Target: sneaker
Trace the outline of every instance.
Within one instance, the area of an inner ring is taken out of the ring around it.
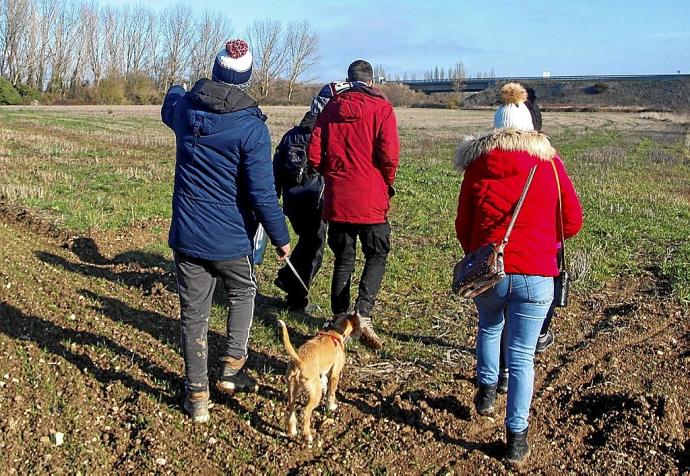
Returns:
[[[367,316],[362,316],[358,314],[359,321],[361,330],[361,335],[360,339],[363,345],[370,348],[374,350],[378,350],[383,347],[383,343],[374,331],[373,324],[371,317]]]
[[[494,406],[496,398],[497,384],[490,385],[480,384],[474,399],[475,410],[481,415],[493,415],[494,411]]]
[[[224,364],[221,377],[217,384],[218,390],[231,396],[236,392],[241,392],[254,393],[258,391],[258,384],[253,378],[249,376],[243,368],[247,357],[239,359],[228,357],[223,357]]]
[[[209,391],[195,392],[188,392],[186,394],[183,405],[184,410],[188,413],[194,423],[205,423],[209,421],[209,414],[208,410],[209,402]]]
[[[507,393],[508,387],[509,373],[507,369],[499,371],[499,374],[497,386],[497,393],[503,394]]]
[[[528,429],[526,429],[521,432],[515,433],[507,431],[507,446],[505,458],[507,463],[518,466],[525,462],[530,453],[529,445],[527,440],[528,434]]]
[[[536,353],[542,353],[546,350],[553,345],[555,339],[555,335],[552,329],[548,329],[546,334],[540,335],[536,347]]]
[[[257,381],[248,375],[247,375],[245,371],[239,371],[233,375],[228,375],[221,377],[217,384],[218,390],[229,395],[233,395],[236,392],[256,393],[258,390],[258,385]]]

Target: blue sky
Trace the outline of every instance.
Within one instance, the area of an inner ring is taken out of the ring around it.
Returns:
[[[638,74],[690,72],[690,0],[597,0],[508,1],[418,0],[333,0],[326,2],[315,0],[255,0],[242,2],[223,0],[195,0],[186,4],[199,9],[209,8],[230,16],[233,26],[232,36],[239,36],[253,20],[270,17],[284,22],[307,19],[318,29],[321,38],[320,63],[309,75],[315,80],[326,81],[342,78],[351,60],[362,58],[374,64],[382,64],[389,74],[415,73],[420,80],[424,71],[436,66],[447,68],[462,59],[468,73],[495,71],[498,76],[539,76],[545,70],[554,75],[597,74]],[[146,4],[158,10],[176,4],[176,0],[148,0]],[[103,4],[141,4],[141,0],[101,0]]]

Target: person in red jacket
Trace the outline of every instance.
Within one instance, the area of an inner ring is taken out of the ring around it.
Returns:
[[[498,377],[501,333],[504,326],[504,312],[507,317],[507,363],[510,370],[506,414],[507,443],[506,458],[509,463],[520,464],[529,455],[529,446],[527,442],[528,420],[534,381],[534,354],[541,327],[553,298],[553,278],[559,274],[556,258],[559,239],[557,232],[558,181],[560,182],[564,233],[566,239],[574,236],[582,227],[582,207],[561,160],[545,135],[534,130],[531,115],[525,104],[527,93],[522,85],[511,83],[502,88],[504,103],[495,114],[494,129],[477,138],[468,138],[459,145],[456,157],[456,166],[464,172],[455,224],[457,237],[465,253],[469,253],[484,245],[502,241],[530,171],[536,165],[536,172],[505,250],[504,263],[507,276],[491,288],[474,298],[479,316],[477,343],[477,372],[478,390],[474,401],[478,414],[493,415]]]
[[[354,270],[357,238],[361,243],[365,261],[354,310],[359,316],[362,329],[362,343],[377,350],[383,344],[374,331],[370,314],[381,285],[390,248],[390,228],[387,218],[399,157],[399,143],[396,118],[392,105],[381,91],[373,87],[373,69],[367,61],[357,60],[348,67],[348,81],[356,83],[351,89],[331,99],[318,118],[308,148],[308,155],[311,165],[322,174],[325,180],[323,211],[324,220],[328,222],[328,243],[335,256],[334,271],[331,289],[331,306],[334,314],[347,313],[350,307],[350,290],[351,276]]]

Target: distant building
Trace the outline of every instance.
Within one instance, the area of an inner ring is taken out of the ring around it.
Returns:
[[[548,71],[543,71],[542,76],[543,79],[549,79],[551,77],[551,73]]]

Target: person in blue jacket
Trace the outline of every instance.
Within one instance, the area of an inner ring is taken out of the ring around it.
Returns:
[[[186,376],[185,409],[196,423],[208,421],[209,385],[207,371],[208,347],[208,321],[216,278],[223,280],[228,297],[227,337],[223,350],[223,371],[217,386],[222,392],[256,391],[257,383],[243,371],[248,353],[248,339],[252,323],[257,285],[253,268],[253,237],[260,223],[282,258],[290,254],[288,229],[276,195],[271,162],[271,141],[264,116],[254,100],[245,92],[252,74],[252,56],[246,41],[230,40],[214,60],[212,80],[200,79],[188,93],[182,86],[172,86],[166,95],[161,113],[163,122],[174,131],[176,138],[176,161],[169,245],[174,252],[181,312],[181,340]]]

